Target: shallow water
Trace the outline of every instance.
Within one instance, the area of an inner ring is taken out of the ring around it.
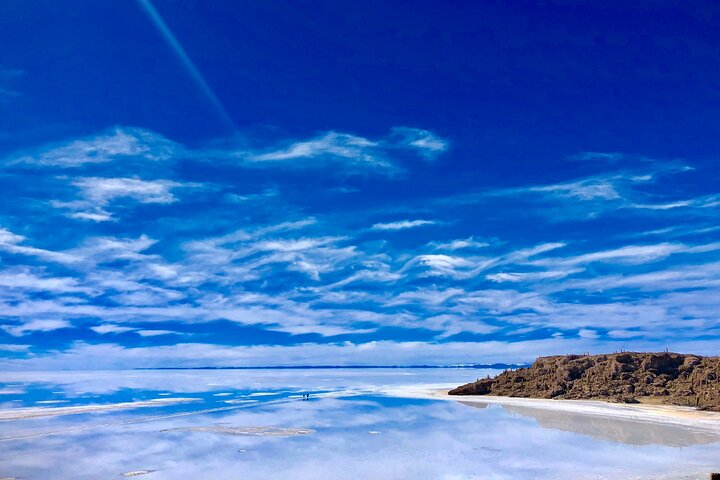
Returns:
[[[0,374],[0,428],[0,478],[47,479],[145,478],[152,479],[235,479],[244,478],[343,479],[360,478],[385,479],[607,479],[708,478],[708,472],[720,470],[720,439],[714,433],[688,428],[514,406],[463,404],[454,401],[389,397],[382,392],[403,385],[454,386],[494,372],[475,370],[433,369],[254,370],[146,371]]]

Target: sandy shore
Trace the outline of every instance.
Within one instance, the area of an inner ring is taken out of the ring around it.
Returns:
[[[517,406],[531,408],[567,412],[611,418],[679,425],[695,428],[700,428],[720,433],[720,412],[712,412],[700,411],[694,408],[668,405],[622,404],[591,400],[558,400],[478,395],[458,396],[446,394],[449,389],[445,388],[426,387],[405,387],[390,389],[385,393],[392,396],[416,398],[423,398],[476,404]]]

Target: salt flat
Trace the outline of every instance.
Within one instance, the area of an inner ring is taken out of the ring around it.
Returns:
[[[155,479],[210,478],[221,480],[291,477],[300,480],[372,478],[456,479],[619,480],[707,480],[709,472],[718,470],[720,439],[715,416],[680,408],[630,406],[590,402],[446,396],[446,391],[476,375],[476,371],[419,369],[347,370],[331,371],[304,370],[230,371],[142,371],[12,375],[0,388],[11,385],[20,392],[4,398],[3,449],[0,459],[0,478],[44,478],[82,480],[130,477]],[[66,401],[65,406],[52,406],[47,401]]]

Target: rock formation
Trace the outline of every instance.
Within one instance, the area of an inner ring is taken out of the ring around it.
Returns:
[[[672,353],[623,353],[601,355],[575,355],[540,357],[530,367],[506,371],[494,378],[487,378],[455,388],[449,395],[491,395],[554,399],[591,399],[629,403],[657,403],[696,407],[705,410],[720,411],[720,357],[705,357]]]

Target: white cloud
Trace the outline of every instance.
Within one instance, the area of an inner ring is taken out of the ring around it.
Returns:
[[[96,326],[91,327],[89,328],[99,334],[114,334],[123,333],[136,330],[134,328],[121,326],[112,324],[104,324]]]
[[[0,351],[11,352],[17,353],[20,352],[26,352],[30,349],[31,345],[13,344],[0,344]]]
[[[279,161],[325,158],[355,162],[372,166],[387,168],[391,164],[377,156],[375,150],[378,144],[365,138],[353,135],[335,132],[329,132],[315,139],[294,143],[285,148],[260,154],[253,155],[248,158],[256,162]]]
[[[131,198],[143,203],[171,203],[177,200],[170,190],[184,185],[170,180],[155,180],[149,181],[136,178],[115,178],[83,177],[71,183],[80,190],[82,195],[87,201],[103,205],[118,198]]]
[[[0,251],[5,251],[9,253],[36,257],[54,262],[65,263],[73,263],[79,259],[71,254],[47,250],[21,245],[26,239],[25,236],[17,235],[4,228],[0,227]]]
[[[560,197],[574,198],[582,200],[590,200],[594,199],[609,200],[618,200],[622,198],[615,183],[612,178],[592,178],[575,182],[527,188],[527,192],[544,193],[554,195]]]
[[[584,278],[579,278],[566,283],[563,287],[567,289],[580,289],[594,291],[608,291],[621,288],[638,290],[646,292],[650,291],[663,292],[693,289],[703,289],[720,287],[720,262],[711,262],[701,265],[679,266],[643,273],[627,273],[623,275],[614,274]]]
[[[459,270],[466,270],[475,267],[475,263],[471,261],[461,257],[437,254],[429,254],[415,257],[412,261],[410,265],[423,267],[427,269],[421,276],[443,276],[456,277]]]
[[[457,299],[458,303],[462,306],[461,311],[468,313],[474,311],[467,308],[479,309],[491,315],[505,314],[525,310],[530,310],[542,313],[551,310],[551,304],[545,296],[541,294],[533,292],[521,292],[513,290],[507,290],[487,289],[468,293],[462,296]]]
[[[492,325],[480,320],[466,317],[461,315],[449,314],[439,314],[441,315],[430,316],[414,322],[413,325],[417,328],[425,328],[434,331],[443,332],[436,337],[440,339],[449,337],[460,333],[485,334],[489,334],[500,329],[498,326]]]
[[[685,200],[683,201],[677,201],[668,203],[648,204],[633,204],[628,207],[631,208],[642,209],[657,210],[669,210],[677,208],[681,208],[691,206],[693,202],[689,200]]]
[[[300,251],[305,251],[324,246],[336,243],[345,239],[345,237],[317,237],[313,238],[274,239],[257,241],[251,244],[248,253],[253,253],[256,251],[293,252]]]
[[[231,161],[238,167],[264,168],[281,166],[293,168],[317,168],[332,164],[344,171],[391,175],[404,170],[392,156],[400,151],[408,151],[430,160],[447,150],[449,142],[428,130],[406,127],[395,127],[386,135],[374,140],[355,134],[333,131],[322,132],[312,139],[282,142],[280,147],[256,147],[238,146],[238,139],[230,139],[229,144],[195,148],[187,148],[151,131],[133,127],[116,127],[100,134],[42,146],[34,151],[15,154],[3,160],[7,163],[29,167],[36,166],[66,168],[81,168],[101,164],[115,163],[141,162],[146,170],[150,165],[178,158],[190,159],[198,161],[218,160],[227,162]],[[230,195],[230,201],[247,200],[245,196],[234,197]]]
[[[144,329],[142,330],[137,330],[136,333],[144,337],[151,337],[165,335],[180,335],[181,333],[173,331],[167,330],[152,330]]]
[[[438,289],[436,288],[423,288],[418,290],[407,291],[391,296],[386,301],[386,305],[390,306],[405,305],[418,305],[438,307],[446,309],[447,302],[451,299],[456,299],[462,296],[466,293],[463,289],[457,288]]]
[[[113,326],[124,322],[180,320],[185,323],[225,320],[290,333],[317,333],[325,336],[374,330],[380,327],[425,328],[436,331],[439,339],[463,331],[482,333],[499,323],[509,336],[524,329],[560,328],[571,338],[579,328],[600,331],[644,328],[662,324],[682,326],[688,335],[713,325],[711,309],[719,305],[700,302],[707,292],[691,299],[662,295],[636,300],[606,298],[590,305],[577,304],[575,295],[561,302],[554,295],[563,291],[612,289],[620,286],[658,292],[666,288],[720,288],[717,270],[686,267],[684,271],[644,273],[640,276],[603,276],[592,286],[583,277],[561,282],[542,282],[543,278],[558,278],[581,268],[559,268],[546,271],[526,271],[545,262],[552,266],[575,267],[578,257],[587,256],[580,263],[627,257],[628,253],[597,256],[597,251],[568,258],[532,259],[537,255],[562,247],[563,243],[547,243],[506,253],[493,258],[438,254],[414,256],[410,261],[385,255],[369,255],[355,247],[341,246],[350,240],[344,237],[292,237],[295,230],[313,226],[314,222],[303,221],[260,227],[200,241],[178,263],[168,264],[158,255],[146,253],[155,241],[145,236],[134,239],[94,238],[64,253],[83,260],[69,265],[83,273],[77,278],[48,278],[48,284],[38,275],[15,278],[0,298],[0,309],[6,317],[24,318],[62,316],[102,318]],[[275,266],[308,274],[314,285],[293,282],[291,289],[268,295],[252,284],[278,278]],[[472,280],[479,272],[507,265],[509,272],[488,272],[484,279],[509,283],[536,282],[533,292],[482,288],[482,280]],[[73,292],[95,294],[103,292],[118,305],[97,305],[66,295]],[[682,245],[682,253],[706,253],[720,248],[718,244],[686,245]],[[382,288],[355,292],[344,289],[359,281],[383,284]],[[22,295],[40,287],[59,296],[51,300]],[[431,275],[438,288],[418,290],[414,281]],[[104,269],[103,265],[118,259],[125,260],[121,271]],[[463,288],[440,288],[450,280],[465,281]],[[203,285],[209,282],[222,286],[222,294],[214,294]],[[652,335],[652,339],[672,331],[672,327],[665,327]],[[18,270],[11,273],[29,274],[33,271]],[[644,256],[630,250],[631,256]]]
[[[0,228],[0,245],[15,245],[25,240],[25,237],[18,235],[14,234],[6,229],[4,228]]]
[[[583,338],[592,339],[597,339],[599,336],[597,331],[590,329],[580,329],[578,332],[579,337]]]
[[[530,258],[540,254],[564,247],[566,243],[553,242],[541,244],[533,247],[513,251],[493,257],[468,256],[440,254],[425,254],[416,256],[407,262],[400,271],[403,273],[411,269],[421,269],[420,277],[435,276],[447,277],[457,280],[465,280],[470,279],[485,271],[504,265],[517,263],[524,264]]]
[[[268,199],[268,198],[277,197],[281,194],[278,188],[265,188],[262,192],[258,193],[238,194],[234,193],[230,193],[226,194],[224,198],[229,202],[236,203],[241,203],[255,201],[260,201]]]
[[[448,141],[427,130],[407,127],[396,127],[391,130],[391,137],[395,142],[397,148],[415,149],[423,156],[429,159],[433,159],[438,155],[448,149],[449,145]]]
[[[663,203],[634,203],[627,206],[628,208],[665,211],[663,210],[672,210],[680,208],[690,208],[703,209],[714,208],[720,206],[720,195],[716,194],[712,194],[683,200],[676,200]]]
[[[618,329],[608,331],[607,335],[611,338],[619,339],[623,339],[636,338],[644,335],[644,332],[640,331],[634,331]]]
[[[180,300],[185,298],[185,293],[174,290],[165,289],[145,284],[139,284],[138,289],[130,292],[112,296],[111,299],[117,304],[129,306],[157,306],[159,307],[167,305],[170,301]]]
[[[148,262],[145,266],[154,277],[169,278],[178,276],[173,267],[162,263],[157,256],[149,255],[142,253],[157,242],[145,235],[134,238],[102,237],[90,237],[77,247],[61,251],[54,251],[21,245],[19,244],[25,241],[25,237],[14,234],[6,229],[0,228],[0,250],[13,254],[35,257],[48,262],[63,264],[71,268],[82,270],[87,267],[93,267],[100,263],[118,260],[139,261]]]
[[[720,250],[720,243],[715,243],[691,246],[677,243],[661,243],[650,245],[636,245],[624,246],[619,248],[583,254],[572,257],[545,259],[533,262],[537,265],[578,265],[598,262],[636,265],[661,260],[675,254],[686,253],[702,253]]]
[[[512,262],[522,260],[524,260],[537,255],[565,247],[567,245],[563,242],[551,242],[539,244],[533,247],[517,250],[505,256],[507,260]]]
[[[584,250],[573,256],[546,255],[568,245],[561,242],[548,242],[514,250],[505,248],[500,241],[480,253],[469,250],[479,243],[471,237],[442,244],[430,242],[431,254],[388,248],[369,242],[358,247],[349,236],[312,236],[313,232],[328,232],[327,225],[312,218],[248,228],[184,244],[170,264],[163,256],[163,248],[151,249],[157,241],[145,235],[131,238],[92,237],[67,250],[52,252],[26,246],[27,239],[6,230],[0,232],[0,249],[26,248],[22,253],[50,262],[52,258],[73,259],[63,263],[62,275],[48,276],[49,270],[17,269],[4,272],[0,279],[7,287],[0,294],[0,309],[7,318],[100,318],[112,325],[173,320],[183,323],[229,320],[241,325],[258,325],[264,329],[294,333],[316,333],[325,336],[376,330],[385,326],[432,329],[440,339],[464,330],[481,333],[498,324],[506,336],[527,329],[559,328],[570,339],[580,328],[598,331],[632,329],[664,322],[707,319],[709,308],[693,300],[694,310],[674,304],[669,298],[631,302],[626,298],[599,297],[593,306],[577,305],[578,292],[619,288],[658,292],[670,284],[685,288],[710,288],[719,286],[717,275],[708,270],[703,276],[689,269],[671,274],[647,273],[646,263],[673,254],[687,254],[677,260],[696,262],[689,255],[708,254],[720,249],[720,243],[689,245],[677,243],[623,247],[596,252]],[[606,275],[591,285],[586,275],[560,280],[602,261],[608,270],[622,264],[622,275]],[[86,297],[100,295],[107,301],[99,304]],[[631,275],[631,268],[644,270],[643,278]],[[276,281],[287,271],[304,274],[292,276]],[[273,295],[266,293],[266,285],[273,285]],[[499,283],[488,290],[486,280]],[[32,293],[43,288],[43,299]],[[434,288],[422,290],[417,287],[430,284]],[[435,250],[439,245],[449,251]]]
[[[492,194],[507,196],[515,196],[531,194],[540,195],[549,204],[562,204],[566,206],[565,214],[578,215],[591,218],[607,211],[622,209],[631,209],[661,212],[682,208],[694,208],[698,209],[711,208],[720,205],[717,195],[710,195],[689,199],[674,199],[669,201],[647,192],[647,186],[665,175],[692,171],[693,168],[673,162],[656,164],[655,169],[647,173],[643,171],[629,171],[598,175],[578,179],[568,182],[522,188],[503,189]],[[549,215],[559,216],[563,215],[563,210],[551,209]],[[605,154],[619,159],[619,154]],[[646,160],[639,156],[639,160]]]
[[[56,277],[40,276],[33,273],[28,269],[15,268],[10,270],[0,271],[0,286],[9,289],[16,289],[39,292],[44,291],[59,293],[92,293],[91,289],[80,285],[76,279],[68,277]]]
[[[563,278],[576,273],[582,272],[582,269],[570,269],[568,270],[542,271],[534,272],[505,272],[487,275],[486,278],[491,281],[500,283],[503,282],[510,282],[514,283],[523,282],[531,282],[545,280],[551,280]]]
[[[237,232],[233,235],[192,243],[187,246],[195,260],[203,263],[206,273],[209,265],[214,265],[223,270],[230,268],[238,275],[248,278],[255,275],[260,269],[277,264],[285,264],[288,270],[301,272],[317,280],[321,274],[334,270],[339,265],[350,260],[358,255],[354,246],[343,247],[338,244],[344,241],[345,237],[278,238],[254,239],[245,232]],[[242,259],[247,259],[242,265],[236,264]]]
[[[632,188],[639,184],[647,184],[655,179],[655,175],[635,175],[625,172],[605,174],[579,178],[571,181],[540,185],[492,189],[486,191],[456,195],[440,199],[438,203],[443,204],[470,204],[489,201],[496,197],[506,197],[521,200],[528,198],[545,200],[540,206],[546,207],[548,203],[556,203],[569,204],[569,202],[584,204],[586,203],[612,205],[616,208],[625,205],[625,198],[638,195]]]
[[[299,221],[288,221],[275,224],[267,225],[245,230],[246,229],[238,230],[228,234],[189,242],[184,245],[187,250],[200,252],[203,251],[211,251],[219,247],[223,246],[236,244],[266,237],[269,234],[275,234],[288,232],[297,230],[301,230],[307,227],[315,225],[318,222],[313,218],[307,218]]]
[[[539,185],[492,189],[484,191],[454,195],[436,200],[435,205],[458,205],[482,203],[491,204],[499,197],[511,199],[518,204],[509,206],[515,208],[525,207],[525,210],[540,214],[553,222],[596,218],[600,215],[624,209],[632,209],[639,214],[643,211],[657,215],[661,212],[684,208],[696,209],[695,214],[701,214],[703,210],[720,206],[719,195],[714,194],[688,199],[668,199],[663,195],[654,195],[648,191],[651,186],[664,176],[692,171],[694,168],[675,162],[652,162],[653,169],[619,171],[578,178],[570,181]],[[645,162],[642,157],[634,157]]]
[[[402,273],[392,272],[390,265],[379,261],[367,261],[362,264],[363,269],[354,273],[347,277],[334,283],[321,287],[324,291],[346,286],[353,283],[394,283],[403,277]],[[344,293],[339,295],[346,295]]]
[[[655,286],[675,284],[700,288],[715,287],[712,275],[691,278],[688,272],[664,279],[651,277],[649,263],[676,254],[708,254],[720,248],[718,244],[691,245],[667,243],[588,251],[587,245],[608,244],[590,239],[573,245],[573,256],[544,255],[567,245],[561,242],[548,242],[526,248],[506,249],[501,241],[481,242],[472,237],[405,248],[394,246],[392,240],[366,239],[367,229],[355,239],[343,231],[343,224],[329,225],[321,218],[249,227],[226,234],[177,245],[187,238],[195,238],[194,225],[184,226],[176,240],[163,227],[151,230],[162,243],[153,248],[156,240],[144,235],[130,238],[90,237],[73,248],[57,252],[34,247],[22,236],[0,228],[0,251],[7,254],[35,257],[31,260],[61,263],[63,267],[11,271],[13,278],[0,276],[6,287],[0,294],[0,308],[7,317],[34,318],[55,315],[100,318],[110,323],[92,328],[103,335],[123,331],[165,332],[120,326],[127,322],[176,320],[180,323],[204,322],[222,319],[275,331],[329,335],[369,332],[388,326],[429,329],[440,339],[464,331],[481,334],[503,328],[501,336],[547,328],[559,329],[566,338],[576,337],[579,330],[595,331],[602,336],[606,329],[636,331],[641,325],[694,321],[695,331],[702,320],[711,328],[710,305],[678,306],[679,297],[654,296],[636,301],[627,298],[598,297],[593,305],[578,305],[578,294],[569,290],[602,290],[624,282],[624,288],[659,293]],[[150,181],[128,178],[82,177],[74,180],[82,199],[65,206],[73,215],[109,219],[112,202],[126,198],[136,202],[161,204],[176,201],[173,189],[183,185],[169,180]],[[603,182],[568,182],[563,188],[533,193],[556,198],[608,200],[613,196],[597,186]],[[394,231],[441,223],[412,217],[430,215],[421,212],[406,220],[372,225],[375,231]],[[584,269],[616,272],[603,278],[608,284],[583,285],[586,275],[554,282]],[[624,196],[626,185],[617,182],[615,192]],[[94,302],[85,295],[102,295],[103,302]],[[631,275],[634,269],[646,271],[643,278]],[[367,148],[390,148],[381,141]],[[226,228],[225,222],[202,231]],[[500,283],[488,290],[488,281]],[[295,161],[290,158],[264,161]],[[32,294],[42,288],[43,296]],[[254,221],[248,216],[237,221]]]
[[[37,319],[28,321],[19,325],[10,325],[0,326],[0,328],[4,330],[12,336],[22,336],[34,332],[41,332],[52,331],[63,328],[70,328],[71,324],[65,320],[53,319]]]
[[[234,155],[245,159],[252,166],[267,166],[271,164],[282,164],[298,168],[303,168],[331,163],[341,165],[346,169],[360,173],[371,171],[392,175],[402,169],[392,160],[391,153],[395,150],[406,150],[414,152],[427,159],[432,159],[448,149],[449,142],[427,130],[405,127],[394,127],[387,136],[378,140],[373,140],[357,135],[332,131],[324,133],[313,139],[294,142],[282,148],[258,152],[239,152]]]
[[[167,204],[174,203],[177,199],[170,190],[174,188],[196,186],[189,184],[185,184],[167,180],[143,180],[136,178],[121,178],[83,177],[74,180],[71,184],[80,190],[81,200],[67,202],[53,201],[52,205],[58,208],[66,208],[71,210],[68,216],[82,220],[88,220],[98,222],[112,220],[112,215],[105,208],[118,199],[131,199],[144,204]]]
[[[155,244],[156,240],[149,237],[143,234],[136,238],[100,237],[91,237],[87,239],[79,246],[66,252],[74,257],[82,259],[83,262],[93,265],[110,262],[117,260],[138,261],[148,262],[158,258],[145,254],[144,252]]]
[[[432,225],[438,224],[439,222],[432,220],[406,220],[393,222],[383,223],[378,223],[374,224],[371,228],[373,230],[401,230],[414,228],[423,226]]]
[[[451,251],[463,249],[478,248],[482,248],[489,247],[491,243],[478,241],[471,237],[467,239],[456,239],[449,242],[440,243],[436,242],[432,242],[428,244],[438,250],[451,250]]]
[[[66,215],[70,218],[81,220],[86,220],[94,222],[100,222],[109,221],[113,219],[112,215],[110,213],[103,210],[99,210],[95,212],[76,212]]]
[[[169,159],[178,147],[172,142],[159,135],[145,129],[116,127],[105,133],[85,138],[43,147],[35,153],[28,155],[17,155],[9,159],[9,163],[70,168],[76,168],[89,164],[107,163],[115,160],[136,157],[155,162]]]

